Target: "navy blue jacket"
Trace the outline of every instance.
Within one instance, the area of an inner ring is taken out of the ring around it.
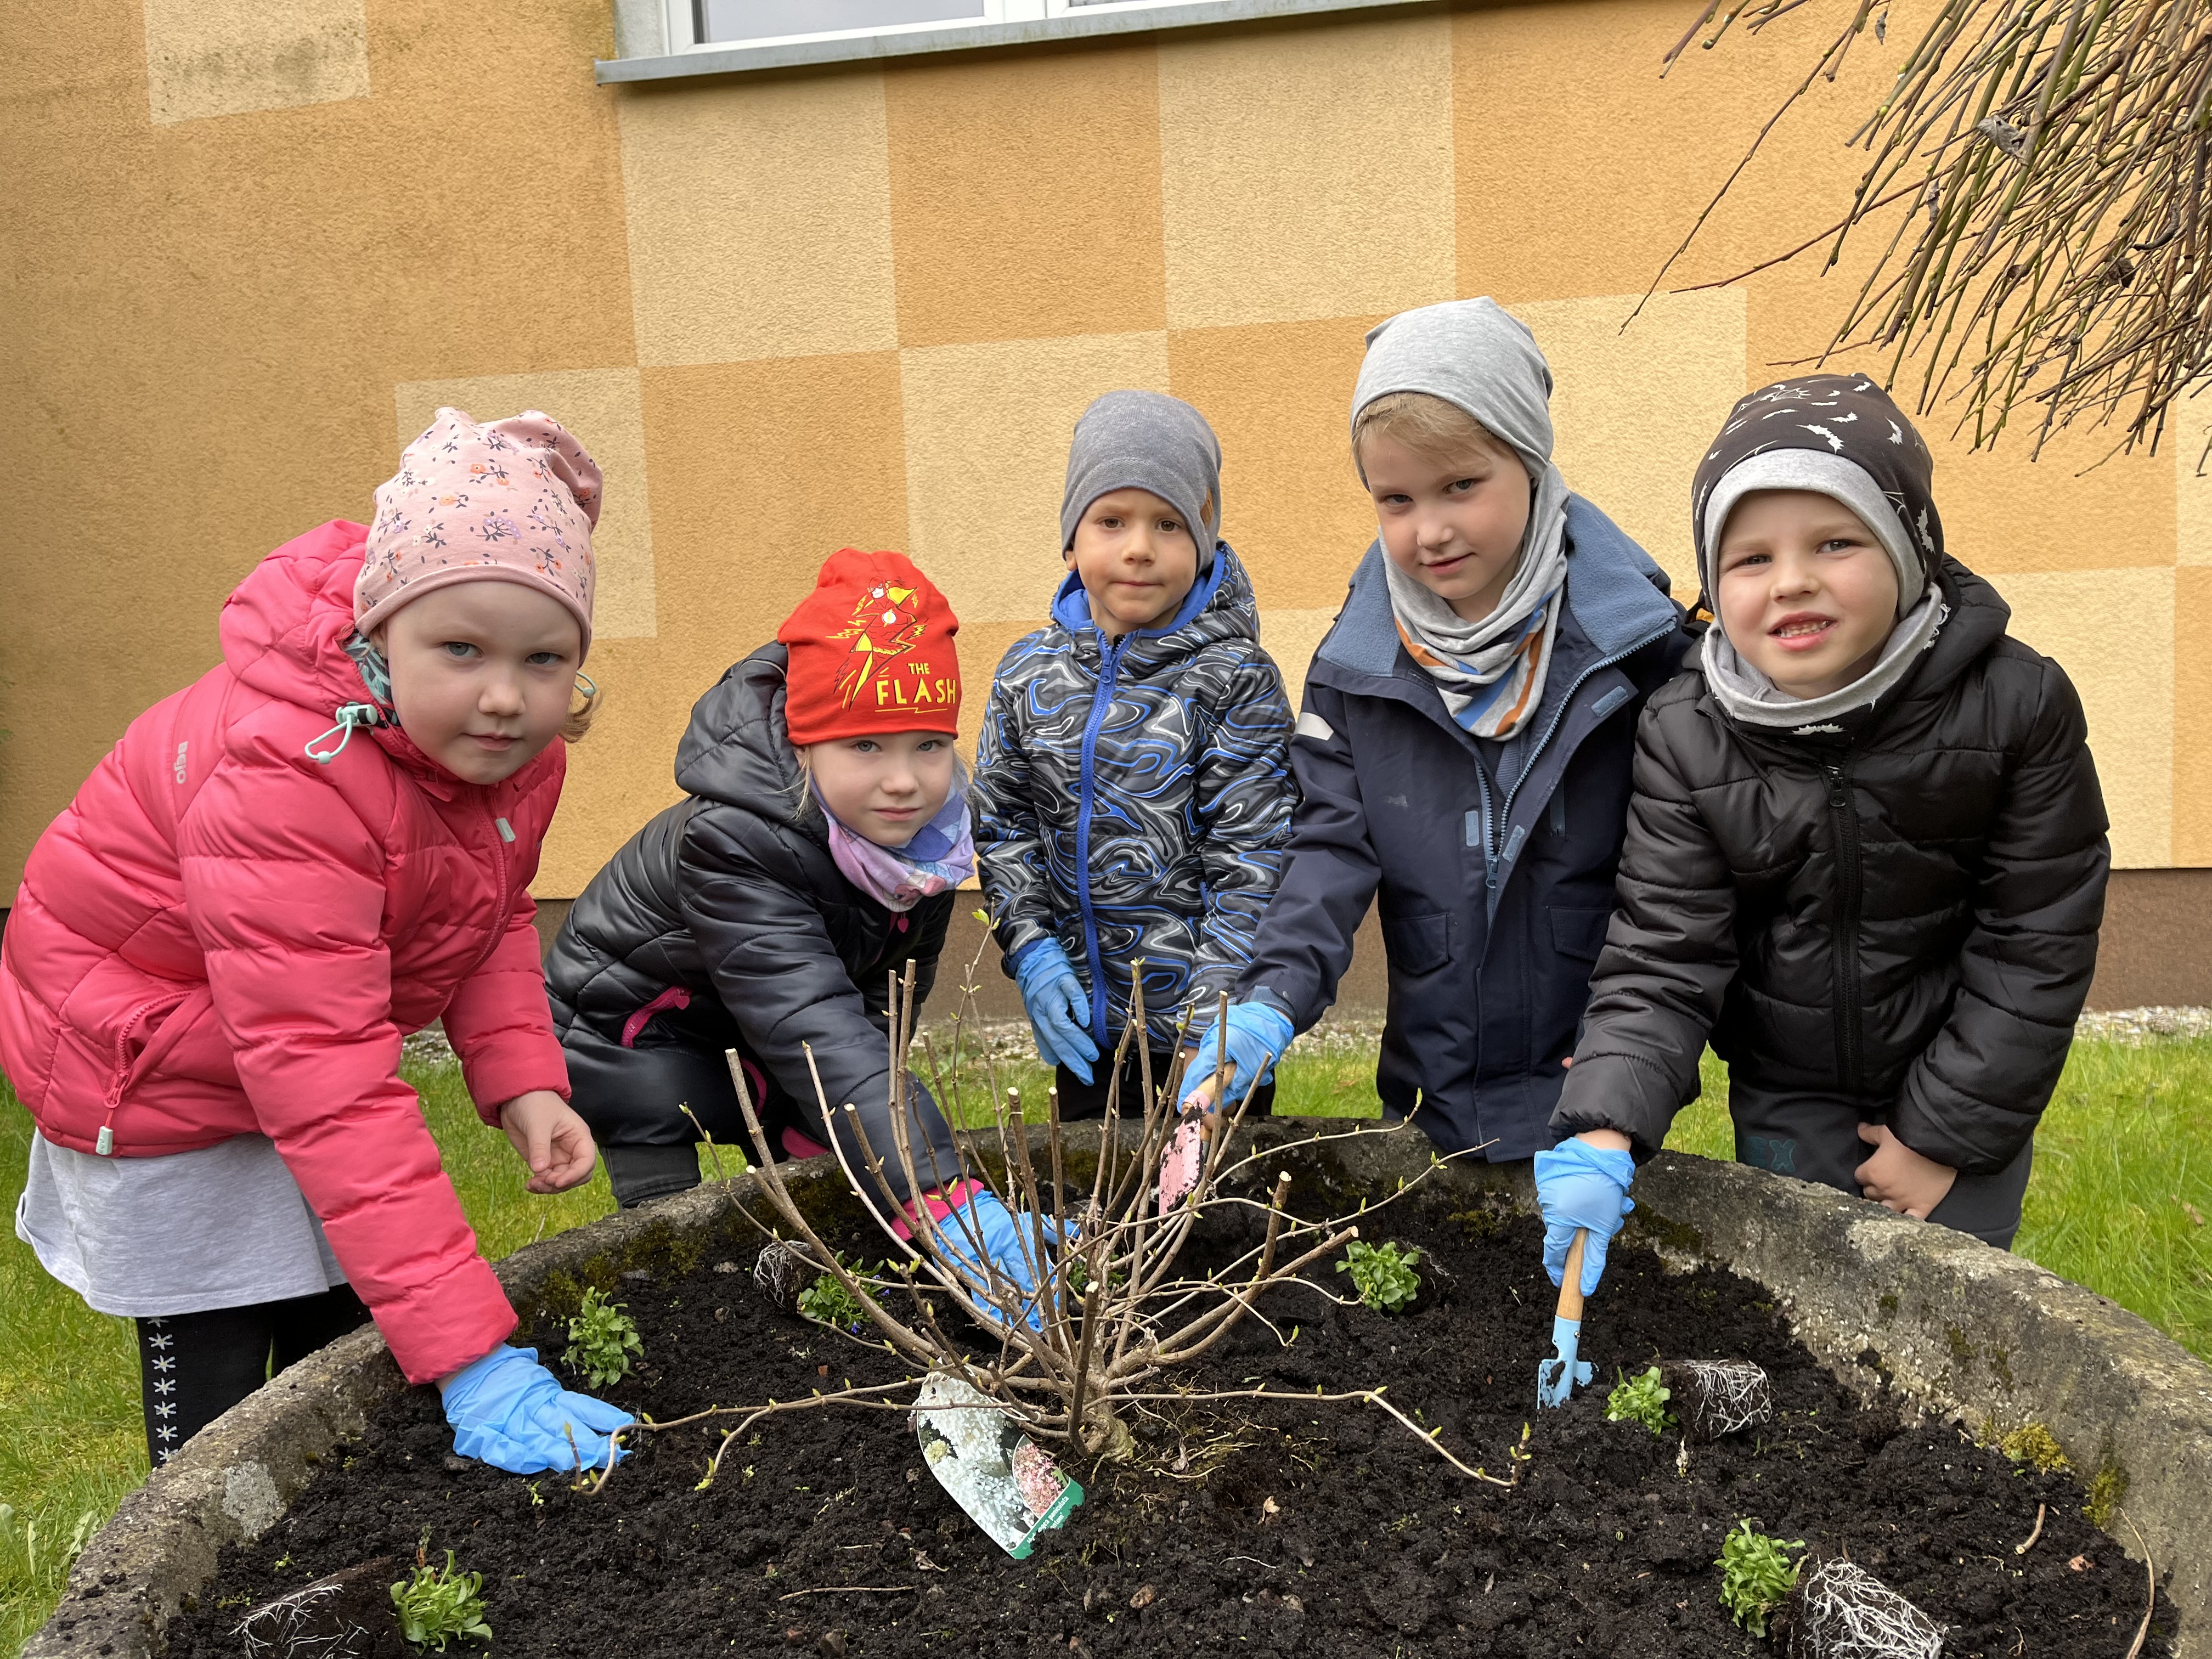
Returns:
[[[1487,1143],[1490,1160],[1524,1158],[1554,1143],[1548,1127],[1611,914],[1630,794],[1635,724],[1645,698],[1674,675],[1693,635],[1656,564],[1595,507],[1577,495],[1568,504],[1566,598],[1540,707],[1510,740],[1477,740],[1453,722],[1434,684],[1404,650],[1389,604],[1381,546],[1371,546],[1354,575],[1346,604],[1311,662],[1291,757],[1302,792],[1280,886],[1263,920],[1237,994],[1278,1004],[1301,1031],[1322,1017],[1351,960],[1354,933],[1378,893],[1389,975],[1389,1009],[1376,1085],[1389,1111],[1411,1113],[1447,1152]]]

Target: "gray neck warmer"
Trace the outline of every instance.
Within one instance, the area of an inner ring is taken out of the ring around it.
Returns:
[[[1704,636],[1701,663],[1710,689],[1727,715],[1747,724],[1802,733],[1812,728],[1832,726],[1840,716],[1871,706],[1902,680],[1921,653],[1932,645],[1949,610],[1936,583],[1929,582],[1918,605],[1895,625],[1875,666],[1854,683],[1821,697],[1802,700],[1791,696],[1741,657],[1717,623]]]
[[[1142,489],[1168,502],[1180,514],[1197,544],[1199,574],[1211,570],[1220,530],[1220,447],[1208,423],[1194,406],[1165,394],[1138,389],[1108,392],[1093,402],[1074,426],[1060,521],[1063,551],[1071,547],[1082,515],[1099,497],[1125,488]]]

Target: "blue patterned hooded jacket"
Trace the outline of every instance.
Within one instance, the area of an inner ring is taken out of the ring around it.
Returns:
[[[1170,623],[1106,644],[1094,625],[1080,581],[1071,574],[1054,597],[1052,624],[1017,641],[1001,661],[990,690],[971,798],[981,878],[1009,975],[1023,953],[1048,938],[1059,939],[1090,995],[1091,1033],[1104,1050],[1118,1040],[1130,1008],[1133,963],[1143,959],[1147,1026],[1155,1052],[1170,1046],[1184,1009],[1195,1006],[1190,1032],[1202,1031],[1249,961],[1258,921],[1279,884],[1297,789],[1287,762],[1292,717],[1278,668],[1259,643],[1256,600],[1241,562],[1224,542]]]

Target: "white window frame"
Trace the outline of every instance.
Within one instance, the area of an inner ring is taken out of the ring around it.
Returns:
[[[696,40],[694,0],[663,0],[665,36],[674,52],[719,52],[797,46],[1045,21],[1066,17],[1158,9],[1187,3],[1187,0],[984,0],[982,15],[971,18],[930,20],[916,22],[711,41]]]
[[[618,57],[595,62],[594,76],[602,84],[754,72],[1058,41],[1100,40],[1165,29],[1232,26],[1332,14],[1437,10],[1450,0],[984,0],[981,16],[711,42],[694,39],[692,0],[612,0]]]

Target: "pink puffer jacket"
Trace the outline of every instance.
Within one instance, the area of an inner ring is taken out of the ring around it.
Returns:
[[[193,1149],[256,1130],[271,1136],[410,1380],[425,1382],[483,1356],[513,1329],[515,1316],[477,1246],[412,1091],[398,1076],[402,1036],[441,1017],[488,1123],[501,1103],[532,1089],[568,1093],[565,1066],[550,1024],[528,888],[565,774],[560,742],[497,787],[464,784],[392,727],[358,732],[328,765],[302,752],[345,704],[370,699],[344,651],[365,530],[336,520],[276,549],[237,588],[221,618],[223,664],[137,718],[33,849],[0,947],[0,1062],[49,1141],[77,1150],[145,1158]]]

